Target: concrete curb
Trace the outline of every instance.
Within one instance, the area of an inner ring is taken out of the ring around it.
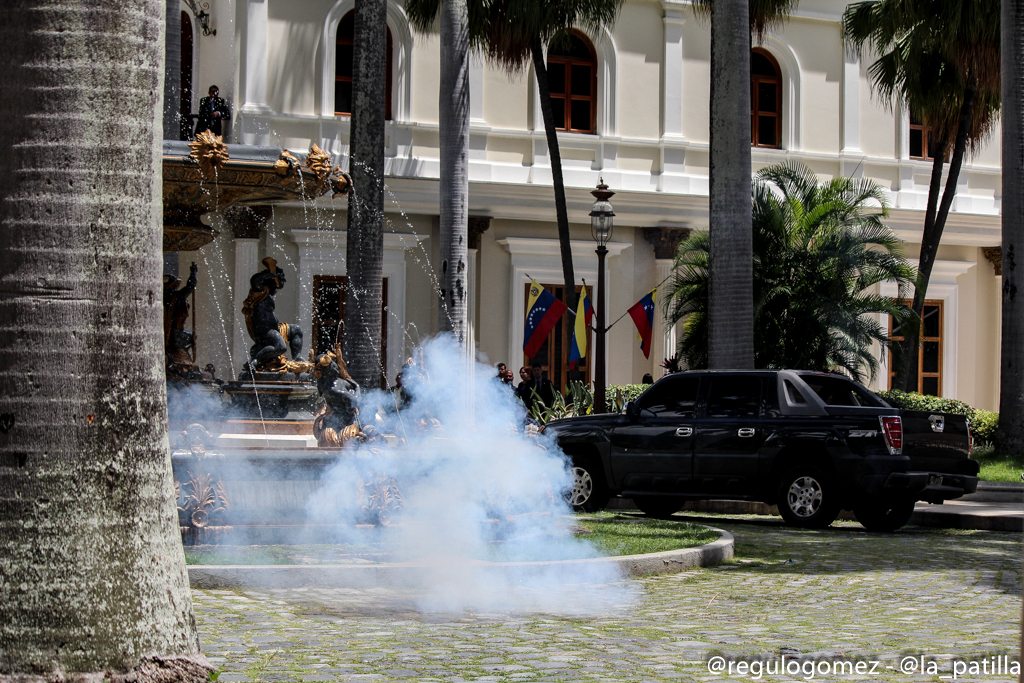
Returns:
[[[648,554],[545,562],[496,562],[474,561],[454,566],[444,562],[331,565],[188,565],[190,587],[201,589],[335,587],[358,587],[394,583],[406,584],[424,582],[428,577],[442,575],[450,579],[472,567],[500,568],[543,574],[555,569],[564,569],[576,574],[595,569],[603,570],[616,569],[623,575],[638,576],[673,573],[692,568],[717,565],[733,557],[735,550],[734,537],[724,530],[708,527],[721,535],[719,539],[703,546]]]

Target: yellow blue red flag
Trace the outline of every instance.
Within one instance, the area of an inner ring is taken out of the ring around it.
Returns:
[[[652,337],[656,292],[656,287],[635,304],[627,310],[638,330],[638,336],[641,341],[641,348],[646,358],[650,357]]]
[[[569,358],[570,368],[575,369],[576,362],[585,357],[587,350],[587,330],[594,313],[585,285],[580,294],[570,348],[570,354]]]
[[[533,358],[537,353],[560,318],[567,309],[566,305],[534,280],[531,279],[525,324],[524,345],[524,354],[529,358]]]

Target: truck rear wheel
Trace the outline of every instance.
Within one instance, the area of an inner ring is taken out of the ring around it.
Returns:
[[[682,508],[683,504],[682,500],[665,497],[647,496],[642,497],[638,496],[633,498],[633,504],[648,517],[663,519],[671,517],[676,512]]]
[[[570,468],[570,473],[572,478],[571,487],[565,494],[567,500],[576,512],[596,512],[604,509],[610,497],[604,479],[603,472],[593,466],[591,461],[586,459],[574,459]]]
[[[778,500],[778,508],[781,515],[789,525],[807,528],[826,528],[837,518],[840,509],[836,488],[827,476],[815,468],[808,466],[798,466],[788,472],[783,478]]]
[[[866,503],[855,506],[853,510],[857,519],[868,531],[877,532],[892,532],[904,526],[910,519],[914,512],[915,506],[915,501],[877,502]]]

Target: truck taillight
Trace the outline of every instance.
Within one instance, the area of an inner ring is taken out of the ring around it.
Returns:
[[[900,455],[902,452],[903,435],[901,418],[897,416],[881,416],[879,419],[886,444],[891,455]]]

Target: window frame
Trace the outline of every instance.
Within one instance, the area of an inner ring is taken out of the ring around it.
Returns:
[[[908,158],[912,160],[929,161],[934,161],[935,157],[932,153],[933,133],[929,127],[920,122],[919,118],[917,123],[913,114],[909,114],[908,119],[909,123],[907,144]],[[915,131],[921,131],[922,148],[922,156],[914,156],[911,149],[910,139]]]
[[[573,30],[572,35],[582,41],[589,51],[591,61],[585,61],[580,58],[562,55],[551,55],[549,47],[545,65],[549,76],[549,87],[552,64],[562,64],[565,71],[565,92],[556,94],[563,100],[563,112],[560,120],[553,106],[552,111],[555,116],[556,130],[573,133],[586,134],[596,134],[596,127],[598,99],[597,79],[598,63],[597,54],[594,46],[587,36],[579,31]],[[572,65],[587,66],[591,68],[590,96],[572,95]],[[590,126],[588,130],[571,128],[571,105],[573,101],[590,101]],[[549,88],[549,98],[554,101],[554,95]],[[561,121],[561,125],[557,125]]]
[[[353,83],[352,90],[354,96],[354,74],[342,75],[338,73],[337,63],[340,46],[352,46],[354,55],[354,9],[347,11],[341,18],[335,30],[335,55],[334,83],[343,82]],[[386,26],[386,51],[385,120],[389,121],[393,120],[392,112],[393,52],[393,39],[390,26]],[[341,36],[341,31],[346,21],[351,15],[353,19],[353,36],[350,38]],[[351,117],[352,112],[345,112],[338,109],[337,95],[333,94],[333,108],[334,116]]]
[[[922,322],[921,336],[919,340],[917,382],[916,391],[923,394],[923,382],[925,377],[937,379],[937,388],[936,397],[943,397],[943,370],[945,349],[944,334],[945,313],[943,300],[925,300],[924,307],[934,306],[938,308],[939,317],[938,324],[938,337],[924,337],[924,327]],[[923,347],[924,342],[938,342],[938,371],[925,373],[923,369],[924,356]],[[888,353],[889,368],[888,379],[888,389],[892,389],[895,373],[891,349]],[[893,341],[902,341],[905,337],[892,335],[894,319],[890,314],[888,329],[890,337]],[[910,306],[912,302],[905,300],[900,303]]]
[[[767,58],[775,70],[775,78],[751,73],[751,107],[750,111],[751,121],[751,147],[767,149],[782,149],[783,86],[782,72],[778,61],[772,53],[763,48],[757,47],[751,49],[751,58],[756,53]],[[776,84],[776,105],[775,112],[760,112],[758,98],[758,85],[762,82]],[[776,144],[763,144],[758,141],[759,120],[762,116],[767,117],[773,117],[775,121]]]

